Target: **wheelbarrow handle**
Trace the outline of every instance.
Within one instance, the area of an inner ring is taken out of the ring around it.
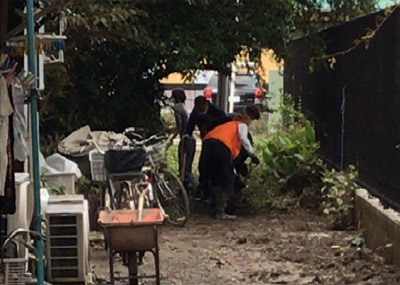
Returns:
[[[144,200],[149,190],[147,188],[140,194],[138,202],[138,221],[142,221],[143,215]]]

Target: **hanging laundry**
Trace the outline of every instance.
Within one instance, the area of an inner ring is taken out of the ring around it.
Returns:
[[[13,118],[14,134],[14,153],[15,159],[23,163],[28,156],[29,156],[29,152],[27,140],[28,132],[26,124],[25,109],[24,98],[25,100],[25,93],[23,89],[19,86],[14,84],[12,87],[12,93],[14,105],[14,114]]]
[[[7,151],[9,128],[9,116],[13,113],[13,109],[7,89],[7,85],[6,81],[3,76],[0,75],[0,196],[4,196],[5,190],[5,184],[7,172],[8,158]]]

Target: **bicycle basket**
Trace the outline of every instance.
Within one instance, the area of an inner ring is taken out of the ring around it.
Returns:
[[[166,161],[166,142],[162,142],[153,146],[149,152],[148,150],[148,156],[152,158],[153,163],[158,164],[162,163]]]
[[[104,163],[107,173],[113,174],[142,171],[141,170],[146,160],[146,152],[140,148],[135,149],[125,150],[108,150],[105,154],[104,159]]]

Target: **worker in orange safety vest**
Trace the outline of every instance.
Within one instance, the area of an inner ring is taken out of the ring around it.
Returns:
[[[220,219],[229,220],[236,219],[236,216],[230,215],[225,212],[228,200],[233,193],[235,175],[233,161],[239,155],[242,145],[251,158],[254,164],[259,164],[259,160],[256,155],[253,147],[248,138],[248,128],[251,121],[260,119],[260,111],[256,105],[248,105],[243,113],[234,120],[218,126],[206,134],[204,138],[202,152],[200,160],[205,165],[204,170],[205,179],[211,181],[213,199],[215,211],[215,218]]]

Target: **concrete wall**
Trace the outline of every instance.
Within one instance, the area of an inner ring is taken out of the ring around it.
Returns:
[[[400,266],[400,213],[390,209],[385,209],[384,207],[377,198],[370,196],[366,189],[360,189],[356,191],[355,206],[355,220],[357,227],[363,231],[368,248],[376,252],[385,258],[388,263]]]

